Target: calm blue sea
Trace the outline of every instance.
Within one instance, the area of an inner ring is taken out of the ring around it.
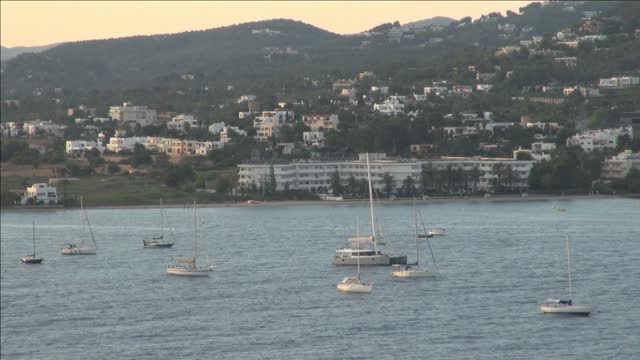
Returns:
[[[640,359],[640,201],[625,199],[546,202],[418,204],[427,224],[448,229],[449,236],[431,240],[441,273],[441,278],[412,281],[392,279],[389,267],[363,268],[362,278],[375,284],[371,295],[337,293],[335,286],[343,277],[355,273],[355,268],[333,267],[330,262],[336,248],[344,245],[345,237],[354,234],[358,216],[362,235],[369,231],[367,204],[347,205],[198,209],[199,261],[216,266],[209,278],[182,278],[165,275],[165,267],[176,257],[191,255],[193,212],[189,209],[164,209],[177,239],[173,249],[142,249],[142,238],[159,233],[159,209],[88,209],[88,214],[99,247],[97,256],[62,257],[60,250],[66,242],[78,242],[89,234],[82,232],[79,210],[1,212],[1,359],[508,359]],[[377,208],[388,252],[406,254],[414,260],[412,205],[386,204]],[[575,304],[591,303],[596,308],[591,317],[560,317],[539,314],[539,304],[549,297],[567,297],[565,235],[571,236]],[[37,250],[46,259],[40,267],[21,264],[19,258],[31,251],[31,221],[36,221]],[[554,211],[553,206],[567,208],[567,212]]]

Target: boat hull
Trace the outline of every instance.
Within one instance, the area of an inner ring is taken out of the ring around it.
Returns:
[[[169,275],[185,276],[198,277],[202,277],[209,276],[209,274],[212,270],[212,268],[182,268],[168,267],[166,271]]]
[[[36,258],[29,256],[21,258],[21,262],[27,264],[41,264],[43,260],[43,258]]]
[[[62,252],[63,255],[96,255],[96,250],[94,249],[84,248],[74,248],[70,249],[63,249]]]
[[[372,289],[372,284],[349,284],[339,283],[337,286],[337,290],[342,292],[353,293],[371,293]]]
[[[360,266],[385,266],[397,264],[407,264],[407,256],[395,256],[381,255],[379,256],[363,256],[359,258]],[[338,266],[358,266],[358,257],[341,257],[335,256],[331,264]]]
[[[170,248],[175,244],[171,243],[165,243],[151,242],[147,242],[143,240],[143,247],[146,248]]]
[[[562,314],[584,316],[588,316],[592,310],[591,306],[569,305],[562,306],[552,305],[546,305],[542,304],[540,308],[542,313],[549,314]]]
[[[419,269],[398,269],[392,270],[392,276],[400,278],[418,278],[435,277],[436,273],[426,269],[417,268]]]

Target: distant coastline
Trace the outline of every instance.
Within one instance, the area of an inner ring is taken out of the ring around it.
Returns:
[[[587,199],[636,199],[640,200],[640,195],[529,195],[525,197],[518,195],[495,195],[490,197],[478,196],[452,197],[440,197],[416,198],[416,203],[424,205],[433,204],[462,203],[504,203],[521,202],[562,201],[567,201]],[[346,205],[367,204],[369,200],[363,199],[349,199],[340,201],[316,200],[297,200],[265,201],[255,200],[257,203],[239,202],[204,203],[197,206],[200,208],[226,208],[249,207],[271,207],[294,206],[316,206],[320,205],[335,206]],[[159,204],[150,204],[146,205],[105,205],[85,206],[85,208],[96,209],[142,209],[157,208]],[[28,207],[22,207],[4,208],[2,211],[53,210],[73,209],[77,207],[71,207],[32,206]],[[383,205],[398,204],[404,205],[413,203],[413,198],[397,198],[392,200],[388,199],[379,200]],[[192,206],[190,202],[182,204],[165,204],[164,208],[186,208]]]

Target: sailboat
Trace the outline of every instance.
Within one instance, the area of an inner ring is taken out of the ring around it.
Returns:
[[[44,258],[38,258],[36,255],[36,249],[35,242],[36,244],[35,231],[35,222],[32,223],[33,243],[33,253],[29,255],[27,255],[21,258],[22,263],[33,264],[38,264],[42,263],[43,259]]]
[[[357,236],[348,239],[349,243],[348,247],[337,249],[333,261],[333,265],[354,265],[358,264],[365,265],[382,265],[407,264],[407,256],[392,256],[385,254],[377,248],[376,230],[373,203],[373,194],[370,169],[369,156],[367,152],[366,157],[369,194],[369,200],[372,232],[372,236]]]
[[[357,276],[345,277],[342,281],[337,284],[337,289],[342,292],[359,293],[370,293],[374,284],[362,282],[360,276],[360,260],[358,256],[357,261]]]
[[[569,300],[549,299],[540,306],[542,313],[561,314],[566,314],[588,316],[592,310],[592,307],[588,305],[574,305],[572,299],[572,289],[571,274],[570,253],[569,238],[567,235],[566,240],[567,266],[568,272],[569,296]]]
[[[428,243],[430,235],[421,235],[418,233],[417,212],[414,198],[414,225],[415,231],[414,235],[416,242],[416,260],[415,264],[403,265],[394,265],[392,269],[392,276],[402,278],[414,278],[435,277],[437,272],[428,269],[419,265],[419,239],[423,237],[426,238]],[[431,254],[434,262],[434,266],[437,266],[432,251]],[[429,247],[431,251],[430,242]]]
[[[62,255],[96,255],[96,248],[97,248],[95,240],[88,217],[85,212],[83,206],[83,199],[81,195],[80,199],[81,209],[81,219],[83,232],[84,234],[84,228],[85,220],[88,227],[91,237],[92,241],[92,245],[86,244],[83,237],[80,245],[72,244],[70,243],[66,244],[62,251]]]
[[[197,222],[196,203],[194,199],[194,239],[193,258],[180,258],[176,261],[181,264],[174,265],[169,265],[166,270],[167,273],[172,275],[189,276],[209,276],[209,272],[213,271],[213,265],[207,268],[196,265],[197,249],[197,235],[196,228]]]
[[[163,203],[161,198],[160,203],[161,225],[161,235],[156,237],[152,237],[151,239],[143,239],[143,248],[170,248],[175,244],[172,242],[163,242],[164,236],[164,220]]]

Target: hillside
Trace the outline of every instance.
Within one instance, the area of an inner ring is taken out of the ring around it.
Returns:
[[[403,82],[409,79],[428,79],[441,72],[451,73],[458,62],[467,62],[486,57],[499,47],[536,34],[553,34],[580,21],[584,11],[606,11],[627,6],[627,14],[638,13],[638,7],[619,2],[576,2],[575,11],[564,11],[565,3],[553,3],[548,6],[532,3],[519,14],[489,14],[476,21],[467,18],[452,22],[445,18],[434,18],[398,27],[391,24],[383,24],[365,33],[346,36],[338,35],[301,22],[281,19],[248,23],[202,31],[66,43],[38,54],[23,54],[3,64],[2,89],[4,95],[10,89],[29,92],[35,88],[96,89],[124,89],[166,86],[167,80],[186,73],[193,74],[209,87],[224,87],[231,82],[237,85],[283,86],[289,80],[302,77],[349,76],[355,72],[368,69]],[[517,32],[508,35],[498,29],[503,23],[516,26]],[[437,29],[423,26],[428,23],[440,25]]]
[[[14,58],[21,54],[26,53],[39,53],[59,45],[59,43],[54,43],[56,44],[52,44],[40,46],[35,46],[27,47],[23,46],[15,47],[8,47],[0,46],[0,61],[6,61]]]

